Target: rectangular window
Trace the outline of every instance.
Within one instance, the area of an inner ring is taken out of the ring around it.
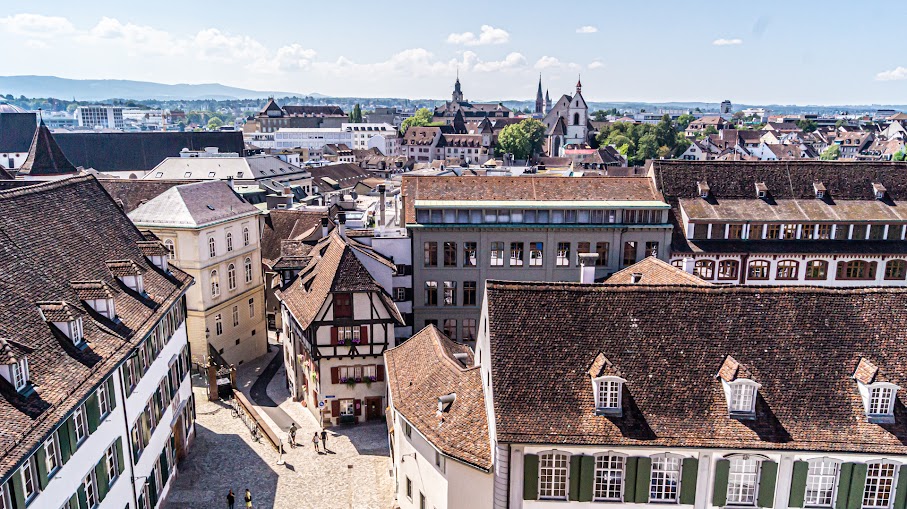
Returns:
[[[783,230],[783,239],[788,240],[797,239],[797,224],[785,224]]]
[[[582,253],[593,253],[592,248],[590,242],[577,242],[577,257],[576,262],[577,266],[580,266],[580,258],[578,255]]]
[[[424,242],[424,252],[423,267],[436,267],[438,264],[438,247],[437,242]]]
[[[645,247],[645,257],[653,257],[651,256],[657,257],[658,255],[659,242],[649,241],[651,242],[646,242]]]
[[[629,241],[624,243],[623,259],[623,266],[628,266],[636,263],[637,255],[637,242],[633,241]]]
[[[438,302],[437,289],[437,281],[425,281],[425,298],[424,302],[426,306],[437,306]]]
[[[91,471],[83,480],[83,487],[86,494],[87,507],[92,508],[96,506],[98,502],[97,496],[96,481],[94,477],[94,471]]]
[[[105,452],[105,457],[108,475],[107,484],[110,485],[118,475],[119,471],[118,459],[116,451],[115,445],[111,445]]]
[[[476,323],[477,323],[476,319],[463,319],[463,341],[476,341],[476,329],[477,331]]]
[[[593,496],[595,501],[622,501],[623,487],[624,463],[624,457],[620,456],[603,454],[595,457],[595,469],[594,492]]]
[[[872,463],[867,466],[867,472],[863,496],[862,507],[867,509],[874,508],[889,508],[893,497],[894,485],[894,480],[896,469],[896,465],[889,463]]]
[[[597,266],[607,266],[609,261],[609,254],[610,244],[607,242],[597,242],[595,253],[599,255],[596,259],[595,264]]]
[[[727,504],[736,506],[745,505],[751,506],[755,505],[757,482],[759,471],[760,462],[756,459],[752,457],[736,457],[731,459],[727,493]]]
[[[340,402],[340,416],[353,416],[355,411],[355,403],[354,399],[341,399]]]
[[[232,311],[233,327],[237,327],[239,324],[239,315],[238,306],[233,306]]]
[[[443,289],[444,293],[443,300],[445,306],[457,306],[457,285],[456,281],[443,281]]]
[[[761,240],[763,232],[764,225],[760,224],[752,224],[748,235],[748,239],[755,240]]]
[[[477,281],[464,281],[463,286],[463,301],[462,305],[467,306],[475,306],[477,303]]]
[[[815,229],[816,225],[812,224],[802,224],[800,231],[800,240],[812,240],[815,234]]]
[[[406,287],[394,287],[392,292],[393,300],[398,302],[406,300]]]
[[[360,326],[342,326],[337,328],[338,342],[346,344],[359,344],[360,340]]]
[[[222,315],[220,314],[216,314],[215,317],[215,334],[219,336],[219,335],[223,334],[223,330]]]
[[[706,239],[708,236],[708,224],[704,223],[694,223],[693,228],[693,239]]]
[[[567,499],[567,486],[569,459],[568,454],[555,452],[540,455],[539,460],[539,498],[544,499]]]
[[[524,244],[521,242],[511,242],[510,245],[510,267],[522,267],[524,263]]]
[[[73,421],[77,443],[81,443],[88,435],[88,429],[86,419],[86,414],[84,406],[80,406],[73,414]]]
[[[890,224],[892,225],[888,225],[888,233],[886,239],[889,240],[901,240],[902,225]]]
[[[443,319],[443,331],[446,336],[451,339],[455,340],[457,336],[457,320],[453,319]]]
[[[45,457],[45,465],[47,474],[51,474],[60,466],[61,460],[59,453],[59,449],[56,432],[44,443]]]
[[[463,242],[463,267],[477,267],[477,242]]]
[[[411,479],[408,477],[406,477],[406,495],[409,500],[412,501],[413,497],[413,485]]]
[[[490,261],[490,266],[504,266],[504,242],[491,242]]]
[[[838,474],[838,463],[827,459],[818,459],[810,461],[807,475],[805,497],[805,506],[810,507],[831,507],[834,499],[834,492]]]
[[[9,492],[7,483],[0,485],[0,509],[12,509],[12,501]]]
[[[36,469],[33,463],[33,458],[29,458],[23,465],[20,470],[23,493],[25,500],[28,501],[37,494],[38,486],[36,475]]]
[[[420,501],[420,509],[426,509],[427,504],[425,495],[424,495],[421,491],[419,495]]]
[[[435,453],[435,464],[438,469],[442,472],[446,471],[445,470],[445,462],[446,464],[445,457],[440,453],[441,452],[436,450]]]
[[[817,239],[822,240],[827,240],[831,238],[831,231],[832,225],[828,224],[819,224],[818,226]]]
[[[107,415],[110,410],[110,401],[109,386],[105,381],[99,388],[97,392],[97,398],[98,398],[100,414],[102,417]]]
[[[556,266],[560,267],[569,266],[570,264],[570,242],[559,242],[557,246],[557,251]]]
[[[444,256],[444,267],[457,267],[457,244],[454,242],[443,242]]]
[[[680,480],[680,458],[664,456],[653,458],[651,467],[650,488],[650,500],[654,502],[672,502],[677,500],[679,480]]]
[[[250,298],[248,302],[249,315],[250,319],[255,317],[255,313],[254,298]]]
[[[781,225],[777,224],[767,224],[766,227],[766,239],[779,239],[781,231]]]
[[[849,229],[850,231],[849,225],[845,224],[836,224],[835,227],[835,240],[848,240],[849,236]]]
[[[353,298],[351,293],[337,293],[333,295],[334,318],[353,318]]]
[[[727,239],[741,239],[742,237],[743,225],[739,224],[729,224],[728,227],[728,232]]]
[[[530,248],[530,253],[529,266],[543,266],[544,250],[542,242],[532,242],[529,244]]]
[[[869,236],[869,240],[882,240],[884,237],[884,231],[885,225],[878,225],[874,224],[870,226]]]

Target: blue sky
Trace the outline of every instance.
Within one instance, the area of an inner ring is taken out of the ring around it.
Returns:
[[[448,1],[408,2],[212,1],[0,1],[0,43],[4,74],[44,74],[72,78],[120,78],[175,83],[220,83],[248,88],[346,96],[448,97],[458,68],[467,99],[533,99],[539,73],[554,99],[571,90],[580,73],[588,101],[719,101],[726,98],[740,104],[837,104],[907,103],[907,52],[897,24],[907,15],[907,1],[782,1],[699,3],[672,1]]]

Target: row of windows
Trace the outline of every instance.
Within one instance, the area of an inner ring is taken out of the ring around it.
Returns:
[[[416,222],[423,224],[661,224],[665,222],[665,215],[663,210],[633,209],[626,210],[580,209],[553,210],[517,209],[416,209]]]
[[[461,336],[457,334],[458,328],[456,319],[448,318],[442,320],[441,329],[447,337],[455,341],[459,339],[460,342],[472,342],[476,341],[477,322],[476,319],[464,319],[462,323]],[[425,326],[433,325],[439,328],[439,320],[435,319],[426,319]]]
[[[212,297],[216,297],[220,295],[220,277],[217,269],[210,271],[210,289]],[[228,290],[232,291],[237,288],[236,273],[235,264],[229,263],[226,270]],[[243,262],[244,270],[244,279],[246,284],[252,283],[254,277],[252,259],[247,257]]]
[[[850,484],[850,468],[846,472],[847,478],[842,479],[842,461],[825,457],[795,463],[793,488],[803,489],[803,505],[816,508],[833,507],[839,482]],[[727,462],[727,488],[716,484],[715,490],[725,489],[726,506],[756,506],[763,464],[767,459],[758,455],[733,455],[721,460]],[[635,490],[635,486],[624,486],[625,482],[632,482],[636,475],[627,476],[628,460],[639,460],[620,453],[606,452],[593,455],[592,496],[593,501],[614,502],[626,501],[625,492]],[[660,454],[650,457],[651,465],[648,479],[635,479],[636,483],[648,483],[648,501],[653,502],[679,503],[684,458],[671,454]],[[570,494],[571,454],[559,450],[538,454],[537,498],[558,500],[575,499],[576,494]],[[866,472],[861,499],[862,509],[889,509],[894,501],[899,465],[885,460],[865,463]]]
[[[753,239],[794,240],[902,240],[904,236],[904,225],[894,224],[816,224],[812,223],[754,224],[698,223],[693,223],[692,239],[721,239],[742,240]]]
[[[442,301],[444,306],[457,306],[458,302],[457,281],[443,281],[442,292]],[[473,306],[477,305],[477,281],[464,281],[462,291],[462,302],[458,305],[467,306]],[[438,306],[439,302],[438,298],[439,292],[438,281],[426,281],[425,286],[424,305],[429,306]]]
[[[526,259],[527,251],[527,242],[510,242],[508,247],[505,242],[491,242],[488,261],[490,267],[501,267],[505,265],[505,253],[508,257],[508,267],[543,267],[545,256],[543,242],[528,242],[528,264]],[[476,267],[478,262],[477,242],[462,242],[462,252],[458,251],[457,242],[447,241],[441,243],[443,251],[442,267]],[[594,253],[598,255],[595,262],[595,266],[607,266],[609,261],[610,242],[598,242],[594,245],[590,242],[577,242],[576,253]],[[439,242],[429,241],[423,244],[423,267],[439,267]],[[556,267],[570,267],[573,244],[569,242],[557,242],[554,262]],[[622,261],[624,266],[631,265],[636,262],[640,242],[630,241],[624,243]],[[658,256],[659,241],[645,242],[644,257]],[[578,255],[575,262],[578,267],[581,261]],[[510,249],[505,251],[506,246]]]
[[[740,273],[740,264],[738,260],[727,259],[716,262],[712,260],[696,260],[693,274],[705,280],[729,280],[738,280]],[[878,263],[861,260],[837,261],[835,276],[835,280],[875,280]],[[822,260],[805,261],[805,270],[801,279],[814,281],[827,280],[829,276],[829,262]],[[801,278],[799,270],[800,262],[795,260],[780,260],[775,263],[775,280],[797,280]],[[751,260],[747,266],[747,280],[768,280],[772,273],[770,260]],[[896,259],[885,262],[883,276],[885,280],[904,280],[907,276],[907,260]],[[671,263],[682,270],[684,264],[683,260],[676,260]]]
[[[207,242],[208,242],[208,250],[209,258],[215,258],[217,255],[217,242],[213,235],[209,235]],[[228,230],[225,235],[226,252],[232,252],[234,249],[234,244],[233,233]],[[242,229],[242,238],[243,246],[248,246],[251,241],[249,227],[245,226]]]
[[[185,321],[184,299],[182,299],[169,310],[155,328],[137,349],[126,361],[121,368],[126,385],[125,389],[127,396],[132,392],[150,366],[158,357],[177,329]]]
[[[134,463],[138,463],[139,459],[144,451],[167,409],[180,387],[181,382],[187,373],[189,364],[188,353],[188,345],[186,345],[176,359],[170,364],[167,375],[163,377],[154,393],[149,399],[143,411],[130,428],[130,433]]]
[[[215,335],[219,336],[224,333],[223,318],[222,313],[217,313],[215,316]],[[231,312],[233,328],[240,326],[240,314],[238,305],[234,305]],[[250,298],[248,301],[248,311],[250,320],[255,318],[255,309],[254,298]]]

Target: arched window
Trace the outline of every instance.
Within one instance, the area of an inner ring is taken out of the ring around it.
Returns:
[[[248,246],[250,242],[250,232],[248,227],[243,227],[243,240],[244,246]]]
[[[805,280],[827,280],[828,262],[821,260],[811,260],[806,263]]]
[[[839,461],[826,457],[809,460],[804,503],[808,507],[832,507],[834,499],[835,488],[837,481],[840,463]]]
[[[598,501],[622,501],[624,476],[625,474],[625,455],[613,452],[601,453],[595,455],[595,466],[593,500]]]
[[[539,454],[539,499],[567,499],[567,483],[569,476],[569,462],[570,456],[568,453],[559,451],[550,451]]]
[[[777,263],[776,275],[776,279],[781,280],[793,280],[797,279],[798,266],[798,262],[791,260],[782,260]]]
[[[897,464],[883,460],[868,463],[862,503],[862,508],[890,508],[894,492],[894,481],[898,466]]]
[[[734,280],[738,278],[739,274],[739,261],[735,260],[720,260],[718,266],[718,279],[723,280]]]
[[[762,458],[754,455],[735,455],[727,458],[729,461],[729,472],[727,492],[727,506],[754,506],[756,502],[758,480]]]
[[[253,271],[251,258],[246,258],[244,262],[245,282],[247,283],[251,283],[253,279]]]
[[[165,239],[163,243],[168,252],[167,256],[168,260],[173,260],[175,257],[175,247],[174,243],[172,239]]]
[[[886,263],[884,276],[886,280],[903,280],[907,274],[907,261],[900,259],[891,260]]]
[[[754,260],[749,263],[748,279],[755,280],[767,280],[769,277],[770,262],[763,260]]]
[[[619,377],[613,376],[606,376],[593,379],[596,406],[596,412],[600,414],[620,414],[622,407],[622,387],[625,380]]]
[[[209,257],[212,258],[216,257],[216,243],[214,237],[209,237],[208,239]]]
[[[227,266],[228,286],[228,290],[234,290],[236,287],[236,282],[235,267],[232,263]]]
[[[228,252],[232,251],[233,249],[233,237],[231,232],[227,232],[226,235],[226,248]]]
[[[579,121],[580,117],[578,113],[576,113],[574,114],[573,125],[579,125]]]
[[[680,456],[668,454],[661,454],[652,457],[650,484],[650,502],[677,502],[679,491],[680,475],[682,459]]]
[[[211,292],[212,296],[219,296],[220,291],[219,290],[219,278],[217,270],[213,270],[210,272],[211,288]]]
[[[713,279],[714,275],[714,261],[710,260],[700,260],[695,262],[694,270],[694,274],[702,279],[707,280]]]

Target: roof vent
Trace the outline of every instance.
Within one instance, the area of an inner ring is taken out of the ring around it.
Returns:
[[[443,395],[438,397],[438,413],[444,413],[449,412],[452,405],[455,401],[456,397],[456,393],[449,393],[451,394]]]
[[[813,185],[816,199],[824,199],[826,192],[826,188],[822,182],[814,182]]]
[[[697,183],[699,195],[701,198],[706,199],[709,197],[710,191],[710,186],[706,181],[702,181]]]
[[[873,183],[872,185],[875,198],[878,200],[882,200],[885,198],[887,190],[881,183]]]
[[[637,284],[641,282],[643,275],[642,273],[632,273],[631,276],[631,281],[633,284]]]
[[[469,354],[465,352],[454,352],[453,357],[464,367],[469,367],[468,364]]]
[[[757,182],[755,185],[757,197],[761,199],[765,199],[768,195],[768,188],[764,182]]]

